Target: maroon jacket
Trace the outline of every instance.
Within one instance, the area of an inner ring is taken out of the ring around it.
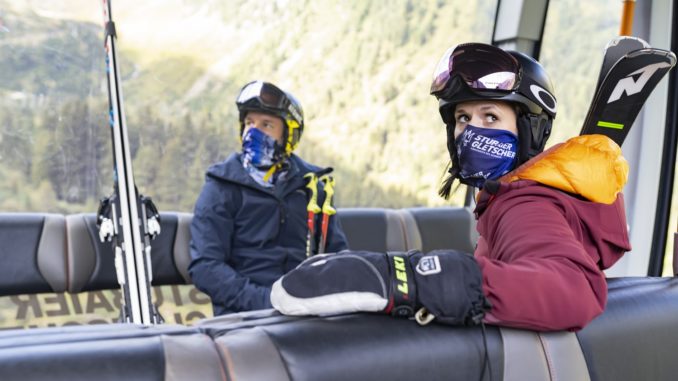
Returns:
[[[583,139],[575,138],[544,153],[486,188],[479,194],[476,212],[480,237],[475,255],[483,273],[483,290],[493,307],[484,321],[507,326],[540,330],[579,330],[602,312],[606,304],[607,290],[605,276],[602,270],[614,264],[630,247],[625,216],[623,197],[619,191],[625,182],[628,168],[619,151],[612,150],[619,155],[610,162],[609,147],[593,147],[601,152],[591,152],[591,138]],[[598,189],[604,176],[591,176],[590,162],[608,169],[619,184],[602,183],[602,188],[616,187],[617,191],[610,193],[610,189]],[[587,155],[576,160],[578,153],[571,147],[585,145]],[[610,196],[615,197],[611,203],[591,201]],[[563,178],[554,180],[552,171],[558,171]],[[564,159],[571,168],[562,168]]]

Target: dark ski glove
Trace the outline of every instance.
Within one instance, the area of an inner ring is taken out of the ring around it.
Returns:
[[[419,251],[384,253],[360,251],[344,251],[335,254],[317,255],[306,260],[293,270],[274,283],[271,294],[271,304],[281,313],[291,315],[327,315],[360,311],[389,313],[395,316],[410,317],[416,315],[417,321],[424,324],[435,318],[444,323],[469,325],[480,323],[486,310],[490,307],[482,291],[482,278],[479,266],[471,255],[451,250],[437,250],[424,255]]]

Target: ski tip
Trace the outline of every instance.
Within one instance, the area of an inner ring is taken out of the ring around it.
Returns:
[[[626,57],[631,58],[638,56],[657,55],[655,56],[666,57],[667,62],[671,67],[675,66],[677,60],[676,55],[672,52],[667,50],[655,48],[645,48],[641,49],[635,50],[626,54]]]
[[[675,53],[674,53],[670,51],[666,51],[666,55],[670,62],[671,66],[671,67],[675,66],[677,58],[676,57]]]
[[[638,37],[632,36],[618,36],[609,41],[605,48],[606,50],[612,47],[617,46],[621,44],[632,44],[636,45],[636,49],[651,48],[650,44],[644,40]]]

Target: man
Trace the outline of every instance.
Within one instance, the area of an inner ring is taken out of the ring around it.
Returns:
[[[307,206],[310,202],[307,187],[309,180],[329,171],[307,163],[293,153],[299,142],[304,128],[303,111],[299,102],[290,94],[267,82],[255,81],[243,86],[236,102],[239,112],[242,151],[231,155],[224,162],[213,165],[207,171],[206,180],[195,207],[191,228],[192,239],[190,247],[192,260],[188,270],[196,287],[211,297],[215,316],[233,312],[270,308],[270,289],[273,282],[292,269],[317,250],[315,243],[320,241],[321,229],[314,227],[314,234],[309,234]],[[326,252],[337,252],[347,248],[346,240],[338,220],[331,217],[326,234]],[[318,201],[322,206],[325,196],[322,183],[313,181],[318,190]]]

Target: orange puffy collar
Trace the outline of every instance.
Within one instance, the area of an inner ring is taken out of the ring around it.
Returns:
[[[536,156],[513,171],[501,177],[499,181],[508,183],[520,180],[532,180],[542,184],[581,196],[591,201],[608,204],[612,204],[627,182],[629,168],[628,163],[622,155],[621,148],[609,138],[603,135],[582,135],[570,139],[565,142],[556,145]]]

